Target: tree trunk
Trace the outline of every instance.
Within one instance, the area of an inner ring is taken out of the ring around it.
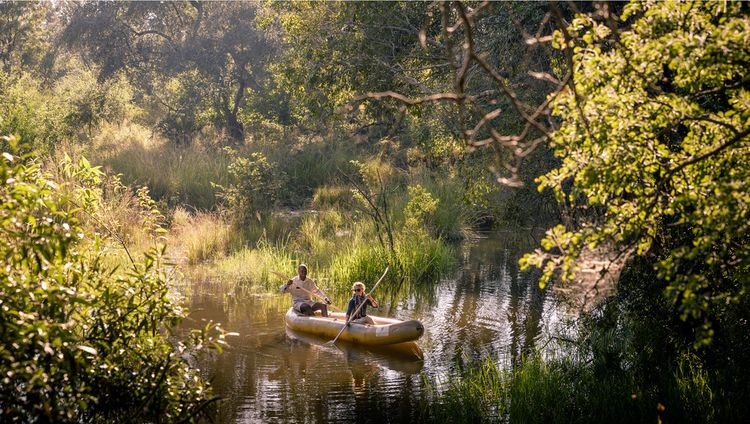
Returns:
[[[238,142],[242,142],[244,139],[244,126],[238,119],[240,109],[245,97],[245,92],[247,87],[245,75],[240,75],[238,87],[232,103],[231,107],[227,98],[225,102],[225,124],[227,132],[232,139]],[[242,65],[244,70],[244,64],[240,64]]]
[[[237,114],[230,110],[225,110],[225,127],[229,136],[234,140],[238,142],[244,140],[244,127],[242,123],[237,119]]]

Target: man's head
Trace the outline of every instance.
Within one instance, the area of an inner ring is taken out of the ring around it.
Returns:
[[[301,280],[305,280],[307,273],[307,268],[305,264],[300,264],[298,268],[298,270],[299,276]]]

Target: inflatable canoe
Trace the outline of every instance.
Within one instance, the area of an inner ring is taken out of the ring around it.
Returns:
[[[339,340],[374,346],[396,344],[415,340],[421,337],[424,332],[424,328],[418,320],[403,321],[375,316],[370,316],[375,323],[374,325],[353,323],[340,335]],[[299,314],[291,307],[285,315],[285,323],[291,330],[312,334],[331,339],[335,338],[345,324],[345,313],[329,313],[329,317],[313,316],[307,316]]]

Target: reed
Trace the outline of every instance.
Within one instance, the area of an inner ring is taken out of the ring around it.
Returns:
[[[119,174],[126,185],[134,186],[147,185],[154,199],[171,207],[179,206],[200,210],[208,210],[214,208],[217,203],[216,195],[217,191],[215,184],[226,185],[228,180],[227,166],[230,162],[223,152],[209,150],[198,143],[188,146],[176,146],[158,138],[152,137],[135,127],[128,130],[124,129],[111,134],[112,138],[99,140],[99,144],[93,149],[93,161],[102,165],[112,173]]]
[[[447,244],[440,239],[434,239],[422,234],[404,236],[398,241],[396,250],[397,258],[402,270],[403,274],[409,283],[417,285],[426,284],[432,284],[438,282],[440,278],[449,272],[457,263],[455,252],[452,246]]]
[[[330,265],[325,271],[326,277],[333,281],[340,282],[339,292],[346,293],[352,282],[357,281],[373,282],[377,280],[385,267],[390,265],[387,254],[378,246],[359,245],[348,249],[336,256]],[[391,272],[386,277],[387,281],[393,281],[395,272]]]
[[[255,248],[246,248],[235,252],[224,258],[218,260],[211,266],[210,273],[212,278],[227,283],[236,290],[250,288],[260,291],[273,291],[280,282],[278,278],[272,275],[269,271],[276,271],[293,275],[300,261],[299,257],[287,248],[285,242],[281,241],[272,244],[261,240]]]
[[[435,383],[425,380],[429,400],[422,405],[422,412],[427,415],[426,420],[432,422],[472,423],[485,422],[498,422],[507,417],[508,407],[509,373],[492,360],[486,360],[477,366],[469,368],[465,375],[452,377],[446,381]],[[454,412],[461,411],[460,415]]]
[[[242,234],[234,230],[231,224],[225,216],[219,212],[198,212],[191,214],[181,208],[177,208],[173,213],[172,224],[173,233],[172,238],[175,242],[178,252],[183,253],[189,264],[196,264],[207,260],[220,258],[241,248],[243,241]]]
[[[706,371],[698,365],[694,356],[684,355],[674,364],[664,364],[664,374],[641,375],[637,370],[598,369],[587,361],[574,361],[570,357],[545,359],[534,353],[515,368],[504,367],[492,360],[487,360],[453,376],[444,381],[426,381],[427,396],[422,408],[425,422],[473,423],[480,422],[544,423],[599,422],[617,423],[644,422],[661,420],[673,422],[713,422],[716,417],[714,398]],[[455,414],[455,410],[461,410],[462,414]]]
[[[330,209],[315,213],[307,213],[300,221],[297,228],[290,231],[287,236],[272,238],[264,235],[253,245],[248,245],[223,257],[219,254],[215,255],[212,265],[214,277],[235,285],[258,288],[274,288],[273,284],[269,285],[268,270],[284,271],[293,275],[299,262],[306,262],[311,268],[311,272],[319,282],[336,293],[344,295],[353,281],[375,281],[387,265],[394,271],[387,276],[387,281],[417,285],[429,284],[436,281],[452,269],[456,262],[454,249],[439,239],[431,239],[425,234],[420,236],[409,233],[397,234],[395,253],[383,248],[377,241],[373,226],[368,222],[356,222],[346,219],[341,211]],[[196,238],[199,244],[211,239],[209,235]],[[191,226],[197,234],[202,234],[197,223]],[[206,231],[220,232],[214,227],[207,226]],[[201,259],[209,258],[209,254],[202,254]]]
[[[289,239],[293,231],[298,225],[299,218],[291,215],[286,215],[279,213],[268,213],[263,215],[259,214],[253,219],[246,223],[244,227],[237,230],[242,232],[249,248],[255,246],[261,242],[267,242],[273,244]]]

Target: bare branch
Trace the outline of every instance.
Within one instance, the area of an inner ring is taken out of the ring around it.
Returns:
[[[384,92],[369,92],[362,96],[356,97],[352,102],[357,103],[370,99],[380,100],[386,98],[392,98],[409,105],[416,105],[424,103],[439,101],[457,101],[462,97],[455,93],[439,93],[427,96],[414,98],[392,91],[386,91]]]

